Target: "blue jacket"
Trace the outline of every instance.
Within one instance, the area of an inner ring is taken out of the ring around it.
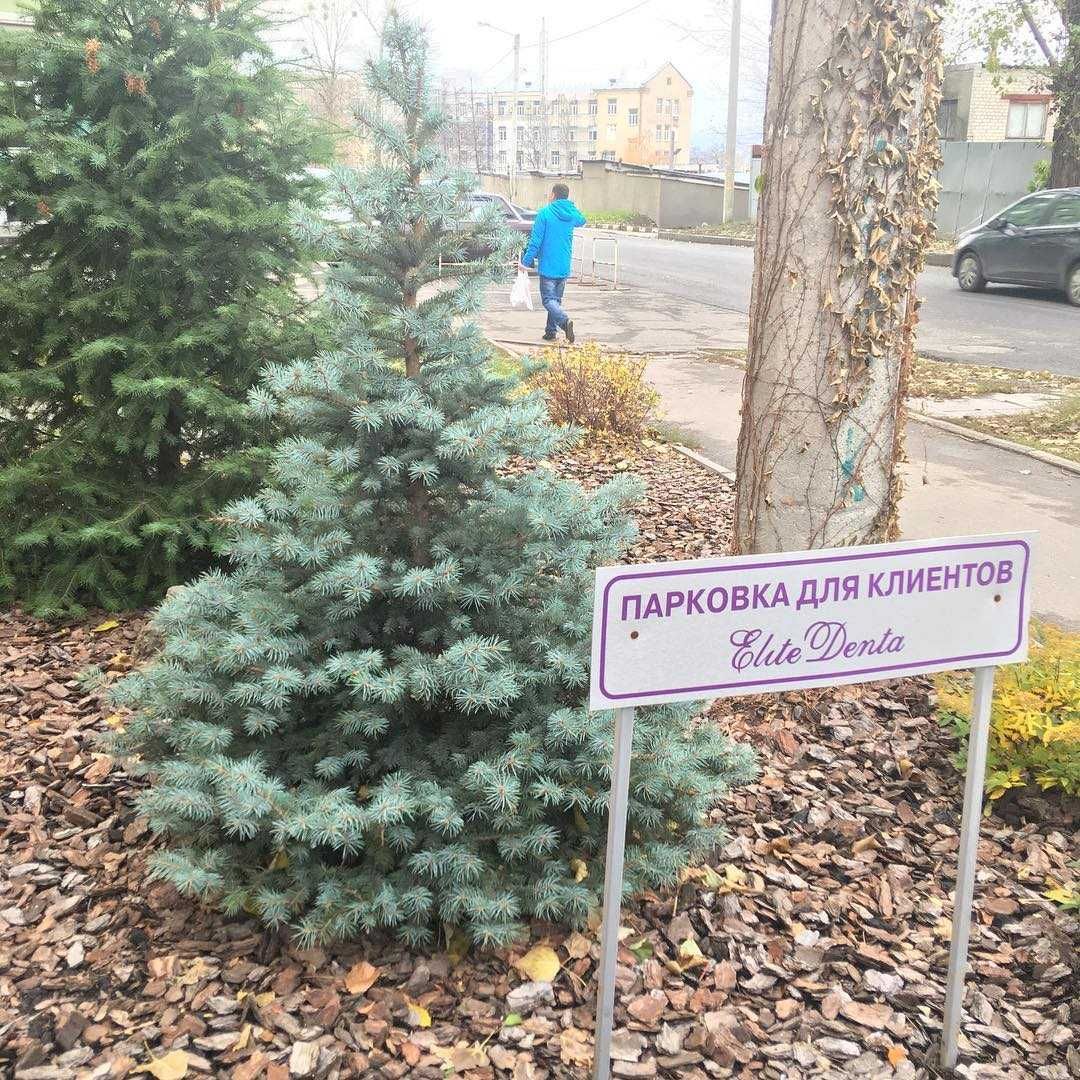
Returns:
[[[570,276],[574,228],[585,225],[586,219],[570,199],[560,199],[550,203],[538,212],[531,233],[529,242],[521,261],[525,266],[530,267],[539,254],[538,272],[542,277],[565,278]]]

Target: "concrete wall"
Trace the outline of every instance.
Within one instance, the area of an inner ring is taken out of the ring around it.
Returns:
[[[1041,141],[1010,140],[1001,142],[981,142],[951,141],[942,144],[943,163],[939,176],[942,186],[936,222],[939,232],[954,234],[986,219],[1026,194],[1036,161],[1049,159],[1050,147]]]
[[[670,228],[719,223],[722,219],[723,184],[694,177],[675,177],[658,174],[619,170],[600,161],[583,162],[581,175],[518,174],[515,200],[526,207],[537,208],[547,203],[552,184],[560,181],[568,185],[571,197],[587,215],[625,211],[645,216],[663,228]],[[735,195],[735,220],[748,220],[750,213],[749,191],[746,186],[737,184]],[[497,174],[481,174],[482,189],[508,195],[508,178]]]

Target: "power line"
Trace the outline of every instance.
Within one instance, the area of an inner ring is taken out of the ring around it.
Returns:
[[[654,1],[652,0],[639,0],[639,2],[625,9],[595,23],[555,38],[548,38],[548,44],[567,40],[598,28],[634,12]],[[521,48],[533,48],[539,46],[539,41],[526,45]]]

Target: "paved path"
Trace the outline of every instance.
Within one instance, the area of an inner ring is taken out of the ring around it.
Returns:
[[[1080,308],[1068,305],[1059,295],[1040,290],[992,286],[983,294],[961,293],[947,268],[927,267],[919,279],[919,293],[924,297],[919,334],[919,351],[926,355],[963,362],[990,364],[1022,370],[1050,370],[1060,374],[1080,375]],[[694,300],[733,314],[746,315],[749,306],[754,248],[695,244],[624,234],[618,235],[620,281],[671,297]]]
[[[1061,624],[1080,628],[1080,477],[1017,453],[979,444],[912,421],[907,432],[908,463],[902,467],[906,491],[901,503],[901,527],[905,537],[917,538],[1027,530],[1040,532],[1034,564],[1034,612]],[[566,304],[575,316],[579,337],[650,354],[647,375],[662,396],[665,421],[688,442],[728,469],[735,469],[743,371],[739,366],[703,357],[703,351],[746,342],[741,316],[687,299],[639,289],[612,291],[568,286]],[[518,344],[534,344],[542,330],[543,312],[513,312],[507,308],[508,289],[493,289],[482,322],[493,337]]]

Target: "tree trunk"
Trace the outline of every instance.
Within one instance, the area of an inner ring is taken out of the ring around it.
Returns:
[[[905,385],[913,354],[918,302],[914,290],[937,201],[938,142],[935,121],[942,71],[939,0],[775,0],[765,126],[764,183],[760,204],[738,463],[735,548],[741,553],[790,550],[885,540],[896,535],[899,483],[895,468],[902,451]]]
[[[1080,0],[1064,0],[1064,21],[1066,32],[1063,51],[1054,69],[1052,85],[1055,116],[1049,183],[1050,188],[1080,186]]]

